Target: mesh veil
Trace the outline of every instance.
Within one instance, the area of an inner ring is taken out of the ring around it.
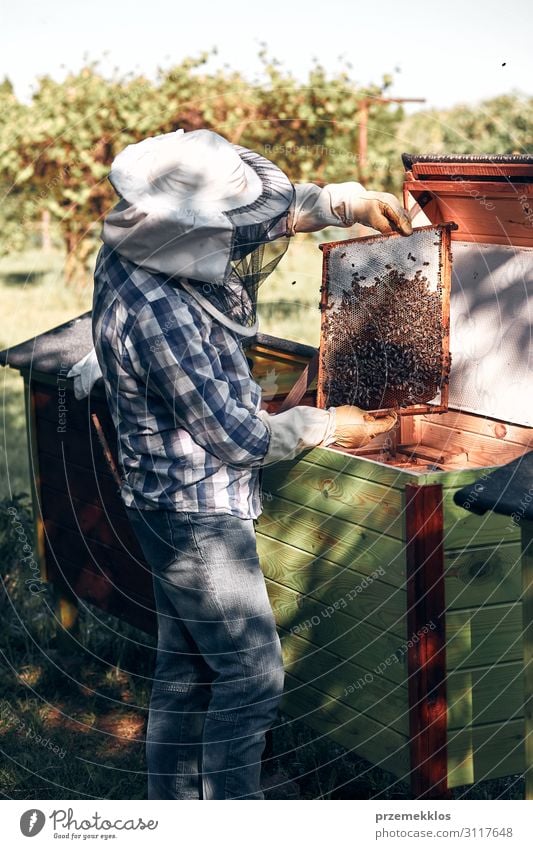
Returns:
[[[290,238],[287,234],[288,215],[294,198],[294,188],[284,173],[268,160],[248,149],[235,146],[243,160],[254,169],[261,179],[263,188],[261,194],[255,202],[246,206],[225,212],[233,227],[231,254],[227,277],[223,284],[203,283],[198,291],[210,304],[230,322],[249,332],[255,332],[257,321],[257,301],[259,287],[275,269],[288,248]]]

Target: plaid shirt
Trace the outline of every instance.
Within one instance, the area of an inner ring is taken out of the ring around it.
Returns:
[[[93,305],[93,339],[98,360],[102,370],[108,402],[118,435],[119,458],[125,480],[120,493],[126,505],[140,508],[207,513],[228,513],[244,518],[257,518],[261,511],[258,471],[269,445],[269,430],[259,416],[261,390],[252,377],[238,337],[208,315],[182,287],[160,274],[153,273],[126,260],[105,244],[100,250],[96,263]]]

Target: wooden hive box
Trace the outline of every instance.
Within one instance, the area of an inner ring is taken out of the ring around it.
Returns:
[[[456,786],[524,770],[519,531],[505,516],[471,516],[453,503],[454,491],[479,478],[480,470],[506,463],[533,447],[532,423],[519,423],[520,411],[493,415],[459,406],[439,416],[423,415],[402,418],[398,456],[392,458],[379,439],[361,456],[329,448],[310,451],[302,459],[265,469],[263,477],[263,514],[257,527],[260,558],[281,634],[287,673],[283,710],[401,779],[411,779],[414,795],[444,795]],[[134,538],[95,431],[92,415],[96,416],[114,452],[116,439],[100,381],[86,400],[76,402],[67,370],[92,347],[89,314],[2,353],[3,363],[19,369],[24,377],[38,547],[43,574],[56,588],[59,615],[65,627],[74,627],[79,600],[86,601],[154,633],[156,629],[150,576]],[[248,351],[256,378],[269,386],[269,410],[274,412],[315,351],[310,348],[259,334]],[[431,223],[455,219],[448,207],[438,221],[437,213]],[[312,386],[302,403],[315,404]],[[467,241],[461,228],[453,238]],[[476,202],[469,183],[465,195]],[[520,250],[529,262],[528,246]]]
[[[298,461],[270,469],[264,476],[265,509],[259,525],[259,550],[282,635],[289,682],[284,709],[402,779],[410,776],[415,795],[445,795],[454,787],[524,770],[520,532],[507,517],[468,515],[452,501],[456,490],[479,478],[482,471],[509,462],[533,447],[531,343],[533,260],[532,196],[533,192],[533,157],[452,158],[406,157],[405,204],[413,209],[415,226],[455,221],[459,227],[452,233],[454,268],[451,298],[451,370],[448,413],[402,417],[398,444],[391,453],[380,439],[363,451],[349,453],[317,448]]]

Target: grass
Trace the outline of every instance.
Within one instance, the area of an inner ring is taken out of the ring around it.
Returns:
[[[4,628],[0,629],[0,748],[4,756],[0,771],[0,797],[21,799],[146,798],[144,742],[151,673],[154,657],[154,640],[93,608],[82,609],[79,641],[65,654],[55,622],[54,602],[47,584],[33,595],[26,584],[28,568],[8,507],[14,507],[27,539],[32,542],[32,520],[27,493],[29,489],[22,382],[18,373],[4,368],[2,375],[3,419],[0,495],[0,611]],[[268,799],[337,799],[410,798],[409,787],[314,732],[303,723],[281,716],[273,734],[273,752],[265,764],[264,779]],[[0,334],[0,347],[12,346],[91,308],[92,284],[73,292],[63,284],[61,254],[28,253],[0,260],[0,307],[4,320]],[[321,254],[316,237],[296,238],[283,262],[261,292],[260,315],[262,331],[317,346],[319,337],[319,291],[321,276]],[[455,798],[523,798],[523,784],[518,776],[456,789]],[[322,241],[339,237],[339,230],[320,235]]]

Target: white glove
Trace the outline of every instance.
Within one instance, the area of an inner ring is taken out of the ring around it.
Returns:
[[[268,450],[261,465],[267,465],[284,460],[291,460],[304,451],[319,445],[323,447],[330,444],[334,441],[334,436],[336,420],[335,407],[327,410],[304,406],[297,406],[282,413],[271,415],[262,409],[258,414],[266,425],[270,432],[270,440]]]
[[[352,449],[363,447],[379,434],[388,432],[396,425],[398,418],[396,411],[392,411],[387,415],[376,419],[373,414],[351,405],[343,405],[336,408],[336,429],[334,435],[335,444],[345,448]]]
[[[76,399],[80,400],[88,396],[94,384],[102,375],[102,373],[97,359],[95,349],[92,348],[89,353],[73,365],[67,374],[67,377],[74,377],[74,392]]]
[[[336,184],[328,184],[322,188],[312,183],[295,185],[295,201],[289,224],[289,231],[292,235],[297,232],[313,232],[329,226],[348,227],[356,223],[371,227],[383,233],[393,230],[405,235],[413,233],[409,214],[393,194],[367,191],[358,182],[346,182]]]
[[[354,221],[377,230],[382,233],[386,233],[392,230],[406,236],[412,235],[412,228],[410,216],[393,194],[370,191],[366,191],[363,196],[353,199],[350,211],[353,216]]]

